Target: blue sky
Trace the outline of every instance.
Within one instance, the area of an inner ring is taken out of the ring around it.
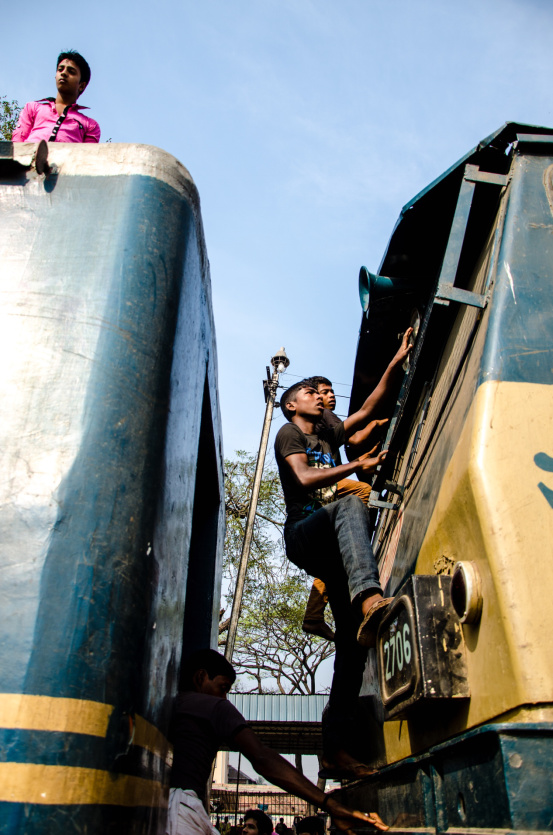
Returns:
[[[535,0],[343,0],[192,0],[79,4],[61,10],[28,0],[24,15],[12,5],[3,11],[4,42],[0,57],[0,93],[23,102],[54,93],[55,58],[59,49],[77,48],[92,66],[92,83],[81,99],[102,126],[103,140],[154,144],[174,154],[190,171],[200,191],[213,286],[225,452],[257,449],[264,409],[261,381],[271,355],[283,344],[291,360],[287,383],[307,374],[322,373],[339,383],[337,393],[349,393],[360,318],[356,280],[361,263],[376,271],[401,206],[466,151],[508,119],[552,126],[553,4]]]
[[[200,191],[213,288],[225,452],[257,449],[265,410],[261,382],[270,357],[284,344],[291,360],[287,383],[309,374],[325,374],[335,381],[337,393],[348,396],[361,313],[357,295],[357,274],[362,263],[375,272],[401,207],[459,157],[508,120],[553,126],[553,4],[548,0],[272,0],[97,1],[57,7],[29,0],[21,8],[11,4],[2,10],[3,41],[0,56],[0,93],[21,102],[53,94],[57,52],[72,47],[84,53],[92,67],[92,82],[80,101],[101,124],[104,140],[153,144],[175,155],[190,171]],[[348,412],[345,398],[337,409]],[[278,412],[273,429],[283,422]]]

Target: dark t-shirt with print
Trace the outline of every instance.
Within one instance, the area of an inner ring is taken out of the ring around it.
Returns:
[[[200,798],[204,799],[208,779],[210,775],[213,760],[220,747],[227,745],[232,749],[234,735],[248,724],[242,715],[227,699],[200,693],[185,691],[177,695],[169,736],[174,748],[174,758],[171,776],[171,787],[194,790]]]
[[[336,498],[336,484],[308,491],[301,486],[294,475],[292,470],[285,460],[287,456],[299,453],[306,453],[309,467],[330,468],[335,467],[335,456],[345,439],[344,423],[340,421],[336,426],[320,430],[317,434],[307,435],[295,423],[289,423],[280,428],[275,441],[275,454],[285,499],[287,514],[287,522],[295,521],[304,518]]]
[[[324,408],[320,421],[315,428],[315,433],[317,434],[326,429],[335,427],[343,422],[334,412],[326,408]],[[334,456],[335,463],[338,467],[342,462],[339,448]]]

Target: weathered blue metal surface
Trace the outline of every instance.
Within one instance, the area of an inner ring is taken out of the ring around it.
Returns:
[[[213,642],[217,621],[223,524],[221,435],[216,386],[216,358],[207,260],[196,189],[187,171],[176,160],[152,147],[99,145],[51,147],[50,160],[57,169],[51,177],[0,171],[0,336],[3,419],[1,425],[0,565],[0,698],[2,707],[15,715],[0,733],[0,763],[26,765],[29,785],[1,795],[0,832],[154,832],[162,826],[169,746],[164,738],[177,685],[185,621],[184,651]],[[76,766],[108,772],[121,787],[118,795],[94,788],[82,803],[64,797]],[[61,768],[50,772],[58,802],[42,800],[32,786],[35,765]],[[60,731],[58,716],[73,708],[82,712],[82,733]],[[31,719],[34,695],[50,701],[40,728]],[[202,576],[201,588],[186,600],[187,579]],[[109,723],[101,732],[94,717],[108,705]],[[147,779],[141,798],[137,783],[127,785],[119,776]]]
[[[474,329],[466,351],[473,354],[463,375],[465,415],[469,409],[478,386],[489,380],[553,384],[553,267],[551,234],[553,230],[553,214],[545,185],[553,165],[553,156],[514,155],[511,168],[511,184],[505,211],[505,218],[495,258],[489,262],[487,286],[493,281],[493,300],[486,320],[475,319]],[[388,591],[394,593],[413,570],[441,482],[454,449],[461,423],[446,425],[433,442],[432,479],[420,484],[419,493],[413,500],[417,507],[416,518],[410,517],[404,528],[401,555],[394,568]],[[427,310],[428,332],[439,343],[441,329],[451,327],[445,320],[442,326],[433,311]],[[422,342],[416,347],[420,353],[425,347]]]
[[[523,126],[509,124],[483,142],[451,169],[457,178],[445,175],[411,202],[411,210],[400,217],[380,268],[383,273],[412,283],[412,293],[374,304],[373,314],[362,322],[355,368],[350,411],[356,410],[374,386],[397,345],[396,334],[407,327],[413,305],[423,312],[423,325],[412,356],[411,373],[398,397],[399,404],[385,442],[394,452],[404,440],[396,431],[404,409],[415,409],[422,383],[431,381],[436,369],[436,359],[444,350],[445,336],[451,332],[457,310],[433,304],[442,271],[462,285],[453,286],[452,298],[467,291],[466,285],[496,214],[501,185],[485,182],[476,184],[474,219],[467,213],[474,200],[467,198],[459,230],[452,231],[460,192],[467,184],[462,182],[466,163],[480,164],[485,171],[501,169],[508,174],[510,183],[503,222],[499,224],[486,273],[483,298],[492,290],[493,298],[484,320],[475,311],[465,353],[466,365],[461,376],[465,415],[479,385],[488,379],[553,384],[553,253],[553,194],[551,179],[553,160],[549,143],[542,142],[524,146],[522,151],[505,154],[505,148],[516,139]],[[399,552],[386,592],[393,594],[412,573],[444,473],[451,458],[462,423],[461,419],[446,424],[432,442],[432,478],[420,483],[411,500],[418,511],[405,520]],[[389,455],[378,481],[392,480],[394,456]],[[389,416],[393,404],[389,404],[379,417]],[[540,128],[543,139],[551,135],[550,129]],[[413,384],[415,369],[419,379]],[[447,259],[455,251],[452,263]]]
[[[475,182],[479,205],[485,207],[476,215],[468,231],[473,242],[479,237],[479,229],[485,232],[487,219],[484,223],[481,214],[494,214],[501,186],[510,172],[513,156],[512,146],[520,132],[530,132],[525,126],[514,123],[508,123],[483,141],[415,197],[402,209],[378,270],[378,274],[411,282],[411,292],[403,304],[400,298],[395,298],[393,306],[385,302],[376,309],[372,321],[362,323],[354,375],[351,409],[355,410],[364,399],[366,390],[375,386],[396,346],[395,336],[408,322],[413,305],[426,308],[442,271],[446,272],[448,280],[467,271],[469,254],[462,246],[467,230],[466,223],[468,219],[466,210],[462,219],[460,239],[451,241],[455,256],[452,263],[444,262],[452,253],[448,249],[460,191],[467,166],[486,173],[486,182],[481,182],[473,177],[474,183],[465,182],[465,187],[471,190]],[[550,129],[532,127],[531,131],[546,138],[552,134]],[[538,223],[550,224],[551,212],[547,207]],[[543,154],[550,152],[546,144],[537,143],[533,149]],[[542,198],[548,203],[543,184],[539,188]],[[447,315],[443,314],[444,326],[448,327]],[[491,183],[498,174],[499,178],[496,186]]]
[[[368,809],[378,808],[380,815],[398,832],[457,833],[480,832],[553,832],[553,810],[549,799],[553,796],[553,727],[550,723],[504,724],[483,726],[433,748],[422,756],[412,757],[383,769],[373,778],[340,790],[338,794],[343,802],[355,808]]]
[[[369,315],[363,313],[350,410],[355,410],[375,385],[397,346],[397,334],[406,329],[415,306],[420,314],[421,329],[410,360],[410,369],[396,398],[396,408],[386,442],[390,451],[372,486],[376,494],[392,505],[375,518],[375,548],[387,595],[394,595],[415,569],[419,575],[449,573],[457,560],[474,560],[483,579],[484,613],[480,624],[465,626],[471,701],[439,711],[410,712],[406,721],[385,724],[380,692],[375,684],[375,665],[369,665],[365,679],[366,704],[372,737],[366,758],[374,764],[395,763],[345,796],[353,805],[377,809],[386,820],[403,831],[468,832],[468,831],[545,832],[553,829],[551,724],[531,724],[531,716],[551,719],[551,688],[544,682],[551,666],[518,659],[531,650],[541,649],[539,627],[531,634],[532,625],[548,619],[551,488],[534,471],[519,507],[516,493],[533,463],[544,475],[553,471],[551,452],[544,440],[550,420],[549,400],[553,381],[553,130],[509,125],[481,144],[403,209],[378,272],[410,284],[410,296],[371,300]],[[509,473],[504,462],[517,461],[516,443],[527,427],[523,402],[528,398],[528,427],[524,457]],[[489,725],[488,722],[512,717],[512,724]],[[511,529],[506,521],[532,519]],[[393,401],[379,417],[390,416]]]
[[[543,149],[549,156],[518,155],[514,158],[509,199],[500,249],[493,308],[491,314],[479,383],[489,380],[553,384],[553,207],[548,197],[551,193],[551,173],[553,165],[553,149]]]

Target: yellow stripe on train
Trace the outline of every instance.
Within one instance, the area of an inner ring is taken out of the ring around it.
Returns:
[[[106,737],[109,721],[115,706],[94,701],[70,698],[60,698],[38,695],[0,693],[0,728],[84,734],[99,737]],[[146,749],[164,760],[170,759],[172,749],[167,739],[156,727],[137,714],[134,718],[134,733],[132,744]]]
[[[41,805],[105,805],[159,807],[167,804],[168,788],[164,788],[159,782],[137,777],[113,773],[102,770],[77,767],[8,762],[0,764],[0,801]]]
[[[101,737],[106,736],[110,716],[114,709],[112,705],[86,700],[67,698],[55,698],[46,696],[2,693],[0,697],[0,724],[1,728],[74,733],[78,733]]]

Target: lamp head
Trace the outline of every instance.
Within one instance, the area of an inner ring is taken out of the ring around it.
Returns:
[[[286,354],[284,347],[281,347],[277,353],[271,358],[271,364],[273,367],[279,374],[284,372],[290,364],[290,362]]]

